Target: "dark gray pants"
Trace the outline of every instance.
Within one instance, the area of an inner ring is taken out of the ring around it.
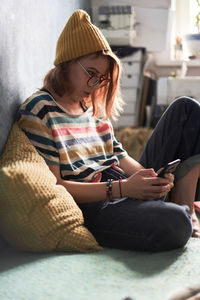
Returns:
[[[107,247],[122,249],[145,251],[163,251],[182,247],[186,244],[192,233],[192,225],[188,207],[165,202],[163,199],[146,201],[127,198],[129,199],[109,203],[105,201],[89,204],[80,205],[85,219],[85,224],[102,246]],[[200,104],[192,99],[185,97],[180,97],[171,104],[161,118],[147,144],[139,161],[146,168],[153,167],[156,171],[168,162],[178,158],[184,161],[193,156],[200,154]]]

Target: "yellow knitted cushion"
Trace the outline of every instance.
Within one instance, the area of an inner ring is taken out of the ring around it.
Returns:
[[[0,232],[5,239],[13,246],[27,251],[77,251],[84,252],[103,249],[98,244],[92,234],[84,226],[84,222],[82,213],[70,194],[66,190],[63,186],[56,184],[56,178],[49,169],[43,158],[39,155],[37,151],[17,124],[14,124],[3,154],[0,160]]]

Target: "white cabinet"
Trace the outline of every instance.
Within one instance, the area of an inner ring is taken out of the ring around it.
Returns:
[[[164,77],[160,77],[157,81],[157,92],[156,90],[157,105],[159,105],[168,106],[176,97],[183,96],[188,96],[194,98],[198,101],[200,101],[200,91],[199,87],[200,81],[200,77],[198,76],[187,76],[183,78]]]
[[[143,53],[142,49],[135,48],[132,54],[121,58],[122,68],[121,89],[123,98],[125,102],[124,110],[120,117],[117,121],[113,121],[114,128],[127,127],[127,126],[131,127],[138,126],[138,120],[140,104],[141,92],[141,81],[142,73],[143,57]]]

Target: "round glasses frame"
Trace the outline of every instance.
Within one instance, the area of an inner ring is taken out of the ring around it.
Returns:
[[[78,63],[81,67],[84,72],[90,77],[87,82],[87,85],[90,87],[96,88],[98,89],[103,87],[109,83],[110,81],[110,79],[106,79],[102,76],[99,77],[95,75],[91,75],[79,61]]]

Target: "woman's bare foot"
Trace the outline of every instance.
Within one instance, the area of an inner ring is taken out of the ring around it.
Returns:
[[[198,219],[194,211],[191,216],[192,217],[192,221],[193,229],[192,237],[199,238],[200,238],[200,224]]]

